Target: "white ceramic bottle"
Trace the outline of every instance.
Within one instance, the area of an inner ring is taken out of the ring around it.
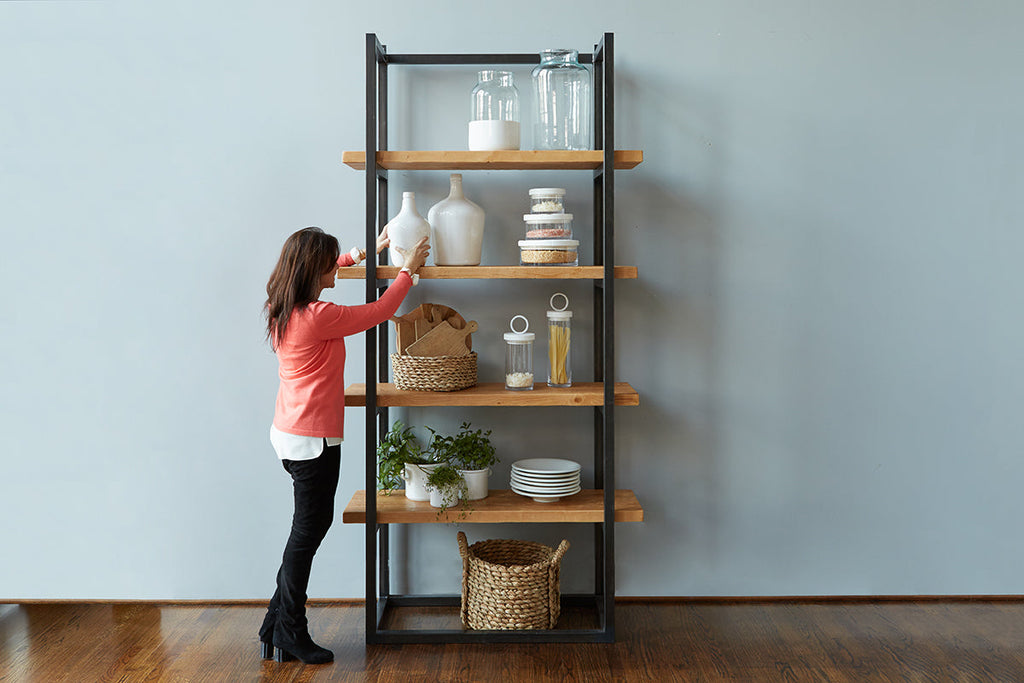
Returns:
[[[485,214],[481,207],[464,197],[462,182],[462,174],[455,173],[450,175],[450,195],[431,207],[428,213],[428,221],[433,230],[432,250],[434,263],[440,266],[454,266],[479,265],[481,261]]]
[[[387,225],[388,234],[390,238],[389,257],[390,263],[400,267],[404,265],[404,257],[396,249],[412,250],[419,241],[424,237],[430,238],[430,224],[418,214],[415,201],[415,192],[403,192],[402,206],[398,214],[389,221]]]

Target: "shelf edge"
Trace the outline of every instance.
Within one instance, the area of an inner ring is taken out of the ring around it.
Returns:
[[[484,152],[453,150],[389,150],[377,152],[378,168],[394,170],[591,170],[599,168],[603,160],[603,150],[574,151],[554,150],[556,151],[534,150]],[[615,168],[621,170],[631,170],[643,162],[643,150],[615,150]],[[365,151],[352,150],[342,152],[342,163],[355,170],[365,170]]]
[[[417,271],[421,279],[443,280],[448,279],[589,279],[594,280],[603,279],[604,266],[516,266],[424,266]],[[349,280],[365,280],[366,266],[349,266],[337,268],[336,279]],[[623,265],[614,267],[614,278],[625,280],[638,278],[638,266]],[[377,266],[377,278],[383,280],[395,279],[400,269],[396,266]]]

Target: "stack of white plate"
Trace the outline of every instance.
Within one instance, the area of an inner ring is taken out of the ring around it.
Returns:
[[[569,460],[549,458],[532,458],[518,461],[512,464],[511,479],[511,488],[515,493],[532,498],[538,502],[552,502],[577,493],[581,490],[580,481],[581,464]]]

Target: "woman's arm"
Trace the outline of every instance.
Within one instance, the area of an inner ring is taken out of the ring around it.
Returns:
[[[391,318],[397,311],[412,285],[412,278],[408,272],[402,271],[377,301],[355,306],[345,306],[322,302],[320,306],[315,306],[314,323],[317,336],[323,339],[329,339],[347,336],[365,331]]]
[[[354,247],[351,251],[340,255],[337,261],[337,267],[349,267],[357,264],[362,260],[362,256],[364,256],[358,247]]]
[[[366,252],[362,249],[358,247],[354,247],[346,254],[340,255],[337,263],[338,267],[345,267],[357,265],[366,259]],[[390,244],[390,239],[387,233],[387,225],[385,225],[381,233],[376,239],[376,253],[378,254]]]
[[[425,236],[413,249],[402,252],[405,256],[405,265],[396,278],[384,293],[377,301],[357,306],[343,306],[332,304],[325,304],[316,308],[314,323],[318,337],[325,339],[342,337],[362,332],[387,320],[395,314],[413,284],[412,275],[424,264],[429,252],[428,240]]]

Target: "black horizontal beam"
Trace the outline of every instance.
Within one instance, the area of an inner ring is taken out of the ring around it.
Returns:
[[[389,64],[424,65],[445,65],[530,64],[540,64],[540,58],[539,53],[495,53],[493,54],[387,54],[383,56],[385,61]],[[578,56],[580,63],[588,64],[593,62],[593,55],[581,52]]]
[[[497,631],[449,630],[378,630],[369,641],[376,643],[520,643],[542,642],[549,643],[582,642],[605,643],[614,642],[614,636],[603,630],[519,630]]]
[[[388,607],[433,606],[458,606],[461,602],[461,596],[457,594],[431,594],[423,595],[393,594],[386,597]],[[595,607],[599,601],[600,596],[596,594],[561,594],[561,603],[563,607]]]

